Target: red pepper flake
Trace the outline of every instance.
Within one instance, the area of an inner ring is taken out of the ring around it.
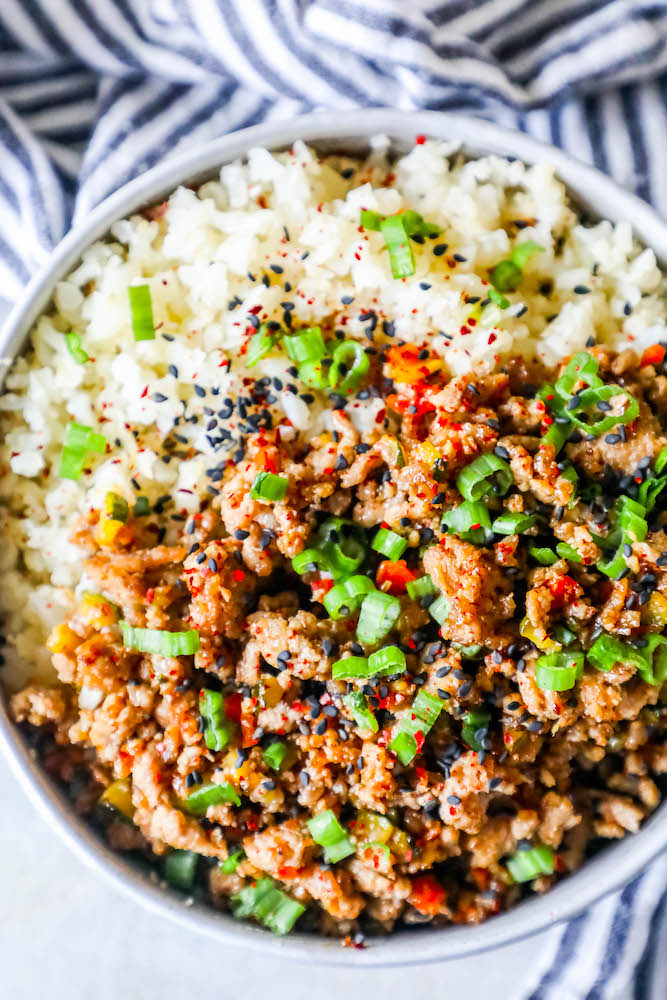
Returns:
[[[426,141],[426,136],[422,134],[420,134],[415,137],[415,143],[418,145],[423,145]]]
[[[497,335],[495,333],[491,333],[488,339],[488,343],[489,345],[493,344],[496,340],[497,339]]]

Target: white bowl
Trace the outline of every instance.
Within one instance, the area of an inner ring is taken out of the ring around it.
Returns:
[[[513,942],[578,914],[604,895],[624,885],[667,846],[667,801],[639,831],[605,850],[543,896],[536,896],[480,925],[404,930],[390,936],[369,940],[366,949],[343,948],[339,941],[296,932],[283,939],[202,904],[185,905],[184,897],[160,885],[154,875],[146,875],[109,848],[84,821],[75,816],[66,797],[46,775],[9,718],[0,693],[0,744],[17,778],[41,812],[83,861],[150,910],[218,939],[222,943],[254,948],[302,961],[365,967],[429,962],[469,955]],[[299,138],[323,152],[365,153],[373,136],[386,134],[394,151],[403,153],[413,146],[416,135],[460,141],[464,152],[472,157],[489,154],[515,157],[529,163],[550,162],[576,202],[595,217],[631,221],[636,236],[655,251],[659,261],[667,266],[667,226],[649,206],[594,169],[524,135],[461,115],[433,112],[414,113],[372,109],[350,112],[313,114],[292,121],[255,126],[179,154],[124,186],[93,211],[87,221],[69,234],[54,251],[46,267],[36,276],[10,315],[0,337],[0,360],[9,361],[20,351],[31,326],[48,305],[55,285],[76,265],[84,248],[106,234],[111,224],[140,207],[160,200],[179,184],[202,181],[215,175],[221,165],[244,155],[251,147],[286,148]]]

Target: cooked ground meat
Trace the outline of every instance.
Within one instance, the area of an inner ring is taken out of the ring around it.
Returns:
[[[530,886],[540,892],[581,864],[597,840],[633,833],[660,800],[659,775],[665,773],[663,687],[666,674],[662,632],[667,622],[667,490],[660,475],[666,438],[661,390],[633,357],[592,349],[599,379],[638,400],[637,416],[625,422],[623,396],[581,413],[577,375],[562,389],[561,374],[515,360],[493,376],[445,379],[437,365],[418,370],[414,348],[396,346],[390,367],[378,337],[368,383],[387,403],[376,431],[361,436],[341,411],[333,412],[332,433],[307,442],[263,428],[236,464],[231,463],[210,502],[183,531],[182,545],[148,547],[138,518],[130,516],[119,538],[101,546],[93,523],[79,527],[78,540],[97,545],[86,567],[88,592],[49,642],[62,688],[28,687],[12,699],[15,720],[52,736],[41,747],[54,774],[88,774],[88,800],[114,848],[162,858],[168,878],[174,849],[197,855],[189,885],[197,869],[215,907],[235,906],[267,878],[306,911],[301,925],[344,936],[390,930],[401,923],[474,922],[513,905]],[[167,641],[151,652],[129,627],[184,634],[188,652]],[[265,475],[286,494],[256,490]],[[412,377],[400,381],[401,352]],[[610,418],[610,426],[598,435],[595,421]]]

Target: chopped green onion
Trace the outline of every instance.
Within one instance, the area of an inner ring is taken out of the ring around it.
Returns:
[[[646,520],[646,510],[643,504],[633,500],[629,497],[623,495],[614,506],[618,519],[618,523],[625,534],[631,536],[633,541],[640,542],[644,540],[648,531],[648,526]]]
[[[79,334],[75,332],[71,332],[65,335],[65,340],[67,348],[74,361],[78,364],[82,365],[89,361],[89,356],[81,346],[81,338]]]
[[[332,678],[339,679],[366,678],[372,676],[369,667],[368,658],[359,656],[350,656],[337,661],[332,664]]]
[[[532,240],[527,240],[515,246],[511,255],[512,260],[519,268],[523,269],[530,258],[539,253],[544,252],[544,248],[536,242]]]
[[[570,482],[574,487],[571,498],[568,503],[568,507],[571,509],[577,504],[577,492],[579,481],[579,476],[574,466],[569,465],[560,471],[560,477]]]
[[[372,580],[368,577],[362,574],[358,574],[351,577],[345,581],[344,586],[347,594],[357,607],[366,595],[374,593],[376,588]]]
[[[380,229],[384,237],[389,254],[392,276],[396,279],[403,279],[415,273],[415,263],[414,256],[401,212],[401,214],[390,216],[382,220]]]
[[[646,682],[653,685],[662,685],[667,679],[667,638],[660,635],[650,635],[643,638],[644,644],[641,648],[643,663],[636,664],[638,671]]]
[[[287,745],[283,742],[277,741],[270,744],[262,751],[262,756],[264,761],[268,767],[275,771],[279,771],[284,761],[287,754]]]
[[[298,376],[300,380],[310,387],[320,390],[326,389],[329,385],[329,370],[320,360],[301,363],[298,369]]]
[[[408,542],[400,535],[389,529],[384,528],[380,528],[372,541],[371,546],[374,550],[386,556],[389,560],[394,561],[398,560],[408,546]]]
[[[472,749],[478,752],[483,749],[483,741],[486,735],[490,720],[490,713],[483,710],[469,710],[462,715],[463,724],[461,735],[464,742]]]
[[[556,547],[557,554],[562,558],[579,564],[583,563],[583,559],[577,549],[567,543],[559,542]]]
[[[191,889],[196,877],[199,861],[199,855],[192,851],[176,849],[170,852],[165,859],[163,865],[164,878],[172,887],[187,891]]]
[[[103,454],[106,449],[106,441],[104,437],[87,426],[72,422],[68,424],[61,458],[60,477],[69,479],[78,480],[83,469],[87,452],[93,452]]]
[[[123,497],[113,492],[107,492],[105,500],[105,509],[108,516],[112,519],[124,522],[126,521],[129,513],[129,506],[127,500]]]
[[[514,247],[510,257],[501,261],[492,269],[489,281],[498,292],[516,291],[523,277],[523,269],[527,261],[537,253],[541,252],[545,249],[531,239]]]
[[[584,665],[584,654],[579,652],[575,653],[559,652],[551,652],[536,659],[535,668],[535,681],[540,689],[554,691],[565,691],[573,688],[578,678],[582,676]]]
[[[565,646],[566,646],[573,642],[576,638],[576,633],[564,625],[562,624],[558,624],[553,628],[553,633],[555,640]]]
[[[467,501],[459,506],[448,511],[443,515],[442,524],[450,534],[456,534],[463,540],[479,544],[486,544],[491,536],[491,520],[488,510],[484,504],[480,502]]]
[[[149,286],[145,284],[137,286],[132,286],[128,288],[134,338],[137,342],[155,339],[155,330],[151,294]]]
[[[505,495],[513,482],[513,477],[509,464],[493,453],[485,453],[477,458],[465,468],[461,472],[456,480],[457,488],[464,498],[469,501],[478,501],[488,494],[499,496]]]
[[[73,422],[67,425],[64,447],[89,452],[93,452],[103,454],[106,448],[106,439],[100,434],[93,431],[90,427]]]
[[[494,267],[490,273],[489,279],[495,290],[501,293],[515,291],[518,287],[522,278],[522,270],[510,259],[506,259],[501,261]]]
[[[353,692],[343,697],[343,702],[351,714],[355,722],[360,729],[377,732],[378,728],[378,723],[374,715],[369,708],[366,696],[361,692]]]
[[[574,425],[581,429],[598,437],[610,431],[619,424],[626,424],[632,422],[637,416],[639,412],[639,403],[629,392],[618,385],[608,384],[585,390],[577,394],[578,402],[575,408],[568,410],[567,414]],[[597,408],[598,402],[605,402],[623,395],[628,400],[628,404],[624,412],[620,415],[604,413]]]
[[[385,217],[374,211],[361,210],[361,224],[363,228],[382,232],[390,258],[390,263],[393,277],[399,279],[407,277],[415,273],[415,262],[409,239],[410,235],[437,236],[440,230],[431,224],[425,222],[419,213],[409,210]]]
[[[414,600],[437,593],[437,589],[429,575],[425,575],[417,579],[409,582],[406,587],[408,595]]]
[[[364,597],[361,607],[357,630],[357,636],[361,643],[374,644],[390,632],[399,616],[401,607],[400,602],[397,598],[383,592],[375,591]]]
[[[519,883],[530,881],[542,875],[551,875],[555,870],[555,857],[553,849],[546,845],[539,845],[529,849],[517,851],[507,862],[507,867],[514,880]]]
[[[199,706],[201,715],[206,723],[206,728],[204,733],[206,746],[210,749],[216,751],[222,751],[230,744],[235,728],[233,722],[226,717],[223,698],[220,692],[208,689],[202,689],[199,698]]]
[[[307,362],[314,362],[319,360],[326,354],[326,347],[319,325],[305,329],[296,335],[284,337],[283,343],[288,355],[295,363],[300,364]]]
[[[637,667],[645,665],[645,660],[640,650],[630,643],[626,643],[611,635],[603,633],[594,642],[586,654],[588,660],[598,671],[607,672],[613,668],[617,663],[629,663]]]
[[[501,309],[504,310],[510,307],[511,303],[504,295],[495,288],[492,287],[488,289],[487,296],[491,301]]]
[[[280,336],[279,332],[268,328],[267,324],[263,323],[257,329],[248,342],[247,350],[245,358],[246,367],[252,367],[260,360],[270,353],[280,340]]]
[[[646,509],[644,505],[624,495],[616,502],[614,510],[617,520],[617,526],[606,540],[599,539],[598,544],[602,545],[606,544],[613,554],[597,562],[596,567],[599,571],[613,579],[617,579],[627,566],[627,559],[625,555],[625,546],[644,540],[648,531],[648,525],[646,521]]]
[[[579,382],[583,382],[586,388],[597,388],[603,384],[598,375],[599,363],[594,356],[586,352],[579,352],[573,356],[557,381],[554,388],[563,401],[567,403],[570,399]]]
[[[438,697],[420,690],[417,695],[408,714],[403,717],[390,743],[390,748],[396,755],[402,765],[407,766],[421,748],[424,739],[435,723],[442,709],[442,704]],[[419,745],[416,737],[419,733],[421,739]]]
[[[327,572],[332,572],[333,568],[328,557],[321,549],[309,548],[296,555],[292,560],[292,566],[296,573],[300,575],[311,572],[315,572],[317,569]]]
[[[225,860],[221,862],[219,866],[224,874],[230,874],[235,872],[238,866],[245,857],[245,854],[243,850],[238,850],[228,856]]]
[[[331,618],[336,619],[347,617],[357,610],[363,598],[368,594],[372,594],[375,590],[374,584],[368,577],[361,575],[355,575],[344,582],[334,586],[324,595],[323,602],[325,608]]]
[[[209,807],[224,803],[230,803],[238,807],[241,801],[237,791],[228,781],[220,784],[209,783],[201,785],[187,795],[182,804],[186,810],[194,815],[204,815]]]
[[[532,545],[528,545],[528,550],[529,554],[535,561],[544,566],[548,566],[552,565],[558,561],[558,557],[550,548]]]
[[[452,643],[453,648],[457,650],[462,658],[467,659],[474,659],[481,653],[484,648],[483,646],[478,644],[467,646],[462,645],[456,642]]]
[[[369,656],[368,661],[370,670],[368,675],[372,677],[385,674],[391,674],[401,672],[406,670],[406,662],[405,653],[398,647],[394,645],[380,649]]]
[[[283,500],[286,494],[288,485],[288,479],[270,472],[259,472],[256,475],[250,490],[250,497],[255,500],[259,499],[273,502]]]
[[[369,370],[370,366],[369,358],[361,344],[355,341],[344,341],[337,346],[333,353],[333,362],[329,369],[329,387],[340,392],[350,392],[356,389]]]
[[[147,497],[140,496],[135,502],[133,509],[134,516],[147,516],[150,512],[150,503]]]
[[[333,812],[329,809],[318,814],[305,822],[315,842],[324,848],[325,862],[333,864],[356,852],[355,847]]]
[[[451,608],[450,602],[442,595],[441,595],[430,604],[428,610],[432,617],[442,626],[448,618]]]
[[[667,476],[655,478],[651,478],[646,480],[639,486],[638,497],[639,502],[644,506],[647,513],[653,510],[659,496],[667,485]]]
[[[557,422],[555,418],[543,436],[542,440],[544,444],[553,445],[556,455],[561,450],[571,433],[571,429],[569,413],[565,408],[565,403],[556,392],[555,387],[549,384],[544,384],[536,394],[553,417],[557,418],[562,422]]]
[[[271,878],[263,878],[257,882],[247,886],[231,897],[232,910],[236,918],[243,919],[251,916],[276,934],[283,935],[290,931],[298,919],[305,911],[305,907],[277,888]]]
[[[376,212],[371,210],[361,209],[360,224],[365,229],[376,231],[380,230],[382,220],[382,216]]]
[[[654,470],[656,474],[660,474],[667,466],[667,446],[665,446],[660,452],[655,460],[654,465]]]
[[[523,512],[506,511],[495,519],[492,525],[492,530],[494,533],[506,535],[520,534],[526,532],[537,523],[537,515]]]
[[[166,657],[174,657],[182,655],[191,655],[197,652],[200,646],[199,633],[195,630],[191,630],[179,632],[171,632],[163,630],[140,628],[135,628],[122,621],[120,625],[125,647],[139,651]]]
[[[319,547],[328,559],[331,565],[331,571],[336,579],[340,577],[349,578],[363,562],[366,556],[367,539],[364,531],[360,526],[349,520],[338,517],[329,517],[320,527],[318,533],[320,541]]]

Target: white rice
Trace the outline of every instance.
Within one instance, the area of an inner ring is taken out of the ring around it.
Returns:
[[[151,503],[167,493],[175,499],[171,512],[196,512],[209,482],[205,470],[233,456],[234,442],[214,449],[204,427],[226,396],[236,397],[248,372],[237,352],[254,332],[247,315],[281,321],[283,301],[293,302],[293,328],[321,324],[367,343],[359,315],[370,308],[395,323],[396,338],[427,345],[443,357],[451,374],[491,370],[504,354],[538,355],[549,365],[594,341],[639,350],[666,338],[665,282],[652,252],[634,243],[630,223],[582,225],[548,164],[529,167],[493,156],[465,163],[450,143],[427,141],[390,166],[378,141],[372,159],[346,180],[339,173],[353,161],[322,161],[300,142],[284,155],[254,148],[245,163],[232,163],[196,192],[182,186],[171,195],[163,219],[150,221],[139,215],[116,223],[108,240],[90,246],[77,269],[56,287],[51,309],[31,332],[31,350],[13,366],[0,401],[0,527],[0,598],[7,640],[5,678],[11,687],[52,673],[44,643],[49,628],[63,618],[81,581],[83,552],[67,540],[76,518],[101,505],[109,489],[134,501],[133,477]],[[359,229],[361,207],[389,214],[411,207],[441,229],[449,250],[435,257],[431,240],[415,248],[416,274],[402,281],[393,280],[382,234]],[[463,296],[486,298],[488,270],[521,242],[531,239],[545,249],[526,265],[524,279],[508,310],[487,306],[477,327],[464,326],[471,311]],[[69,419],[101,430],[112,452],[92,457],[79,483],[57,478],[64,433]],[[329,410],[318,400],[313,407],[285,389],[275,393],[274,422],[288,419],[297,433],[311,435],[327,424]],[[133,341],[127,286],[148,283],[159,333],[154,341]],[[194,458],[163,463],[162,444],[179,417],[178,432],[197,450]],[[250,370],[253,377],[273,376],[289,384],[288,360],[278,349]],[[346,407],[362,432],[373,427],[381,400]],[[63,333],[76,330],[93,362],[78,366],[68,352]],[[505,228],[514,219],[531,220],[511,241]],[[539,291],[547,280],[554,288],[549,298]]]

